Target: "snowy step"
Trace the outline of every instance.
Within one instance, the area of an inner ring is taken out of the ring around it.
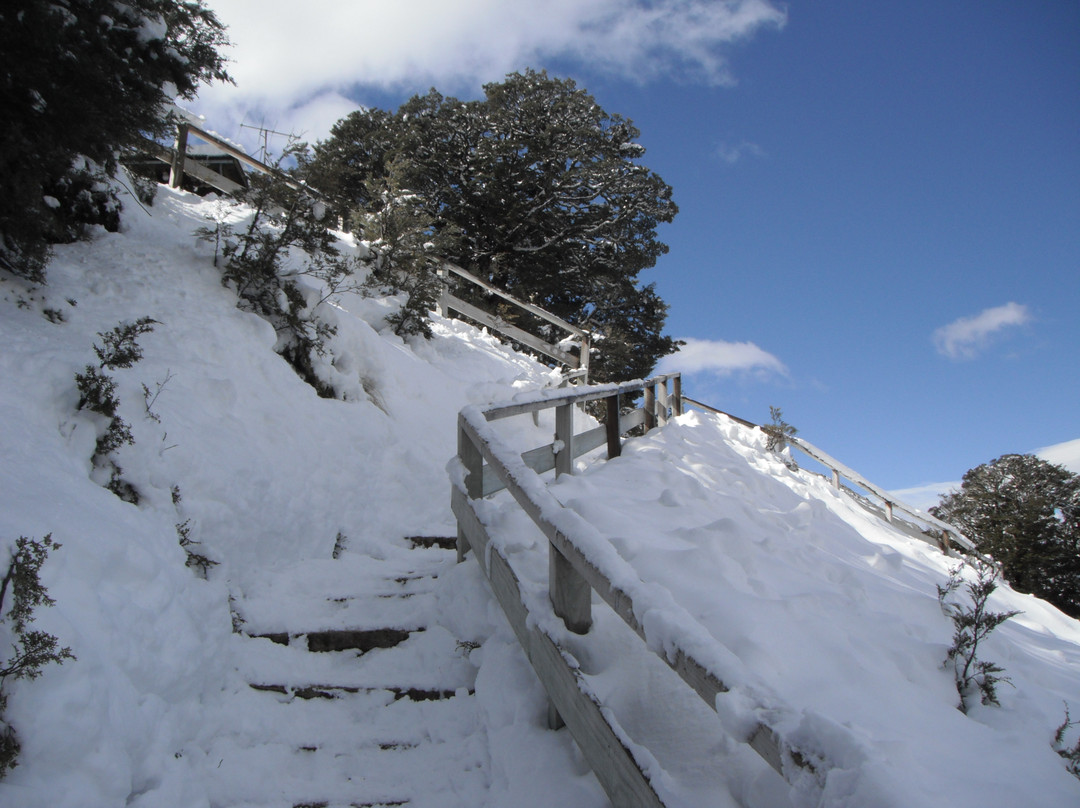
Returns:
[[[435,700],[414,699],[388,691],[342,692],[332,699],[254,690],[247,696],[237,695],[235,731],[216,739],[207,754],[216,760],[210,789],[212,806],[255,805],[266,806],[335,805],[481,805],[487,784],[484,772],[487,754],[476,700],[463,691],[455,697]]]

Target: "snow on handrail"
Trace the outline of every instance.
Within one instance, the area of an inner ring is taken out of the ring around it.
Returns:
[[[504,486],[549,541],[549,590],[551,616],[561,618],[570,631],[584,635],[591,627],[591,590],[595,590],[623,621],[717,713],[732,734],[748,744],[792,785],[802,781],[826,762],[786,738],[780,727],[798,725],[794,711],[763,690],[738,659],[696,620],[661,585],[644,582],[601,532],[577,513],[562,506],[523,455],[506,445],[490,422],[547,408],[556,409],[556,439],[550,447],[555,459],[556,473],[572,473],[575,444],[572,415],[576,404],[604,398],[608,406],[607,443],[609,457],[618,456],[627,424],[661,425],[682,412],[681,376],[673,374],[644,381],[539,393],[484,410],[472,406],[459,413],[458,460],[452,494],[453,510],[458,519],[459,561],[472,548],[553,703],[615,804],[661,804],[648,798],[630,803],[615,798],[625,782],[638,782],[633,763],[607,761],[604,751],[618,735],[616,726],[607,733],[591,725],[590,698],[587,693],[571,698],[552,683],[551,654],[535,659],[532,631],[545,623],[543,615],[530,617],[524,608],[510,564],[492,542],[481,517],[484,495]],[[644,418],[621,418],[621,396],[645,392]],[[720,695],[732,691],[739,692],[740,716],[732,718]],[[501,485],[486,486],[484,472],[490,469]]]

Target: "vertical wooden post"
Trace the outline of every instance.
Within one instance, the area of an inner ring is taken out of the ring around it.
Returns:
[[[887,521],[891,523],[893,522],[893,503],[889,501],[885,501],[886,517]]]
[[[580,384],[587,385],[588,381],[590,362],[591,338],[586,334],[581,337],[580,357],[579,362],[579,368],[584,370]]]
[[[591,589],[583,577],[555,547],[549,544],[549,596],[556,615],[561,617],[569,630],[579,634],[587,633],[591,625]],[[562,445],[555,459],[556,476],[573,473],[573,404],[565,404],[556,408],[556,438]]]
[[[464,429],[459,424],[458,437],[458,455],[466,471],[465,485],[467,494],[470,499],[480,499],[483,495],[483,459],[479,450],[474,444]],[[469,548],[468,540],[464,532],[459,526],[456,539],[457,559],[459,563],[464,560],[466,552]]]
[[[657,386],[656,402],[658,410],[658,416],[657,421],[658,425],[665,425],[669,420],[669,408],[668,381],[665,377]]]
[[[644,388],[644,399],[645,425],[646,431],[650,430],[657,425],[655,393],[655,385],[649,385]]]
[[[681,382],[681,375],[676,375],[673,379],[673,414],[676,416],[681,416],[683,412]]]
[[[449,316],[448,301],[449,294],[448,275],[447,270],[440,268],[437,273],[441,283],[441,292],[436,303],[437,313],[444,318]]]
[[[177,133],[174,145],[174,149],[173,160],[170,171],[170,179],[169,183],[171,188],[180,188],[182,184],[184,172],[188,137],[188,125],[185,123],[179,123],[177,129]]]
[[[621,410],[620,395],[616,394],[607,398],[606,423],[606,431],[608,454],[608,459],[621,456],[621,431],[620,420]]]
[[[549,596],[555,614],[562,618],[567,628],[576,634],[586,634],[591,626],[591,588],[585,580],[555,546],[549,543]],[[565,404],[556,408],[556,429],[555,438],[561,445],[555,459],[556,476],[573,473],[574,456],[573,451],[573,404]],[[548,724],[551,729],[558,729],[565,724],[553,704],[549,700],[548,711]]]
[[[832,478],[834,487],[838,490],[842,489],[841,488],[841,483],[839,471],[836,469],[832,469]]]

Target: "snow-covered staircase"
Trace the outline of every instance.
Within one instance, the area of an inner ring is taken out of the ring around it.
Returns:
[[[215,739],[211,745],[212,806],[241,806],[421,806],[439,794],[438,805],[480,804],[487,785],[485,739],[474,694],[476,670],[468,658],[471,645],[458,639],[439,623],[438,575],[456,560],[451,541],[412,539],[413,549],[379,558],[345,552],[338,559],[312,560],[257,576],[235,598],[241,673],[250,686],[230,701],[233,731]]]

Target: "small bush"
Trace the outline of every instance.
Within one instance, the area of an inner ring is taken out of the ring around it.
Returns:
[[[1020,611],[994,612],[987,609],[988,599],[997,587],[998,575],[996,568],[983,562],[975,562],[976,578],[965,586],[971,602],[969,606],[949,599],[963,584],[962,565],[954,568],[944,586],[937,585],[938,599],[943,612],[954,622],[953,642],[943,663],[944,667],[952,666],[957,690],[960,697],[958,709],[967,714],[971,699],[978,693],[983,705],[999,705],[996,688],[1000,682],[1011,683],[1008,677],[1002,676],[1003,669],[995,663],[978,659],[979,644],[997,627]]]
[[[788,440],[796,435],[798,430],[793,426],[784,421],[781,408],[770,405],[770,415],[772,423],[761,428],[767,437],[766,447],[768,451],[781,452],[787,447]]]
[[[8,627],[14,636],[11,655],[0,660],[0,779],[16,765],[20,747],[14,728],[4,717],[9,696],[4,689],[9,678],[13,681],[24,679],[32,680],[41,675],[42,668],[50,663],[62,664],[64,660],[75,659],[69,647],[59,647],[56,636],[28,628],[34,620],[34,611],[41,606],[50,606],[55,603],[39,580],[39,571],[51,550],[59,549],[61,545],[54,543],[50,534],[39,540],[19,537],[9,559],[8,567],[0,584],[0,622]],[[6,596],[10,590],[12,597],[11,606],[5,611]]]
[[[1066,768],[1074,776],[1080,779],[1080,736],[1072,747],[1066,746],[1066,736],[1069,731],[1080,723],[1072,720],[1066,703],[1064,721],[1057,728],[1053,738],[1052,747],[1066,762]]]

